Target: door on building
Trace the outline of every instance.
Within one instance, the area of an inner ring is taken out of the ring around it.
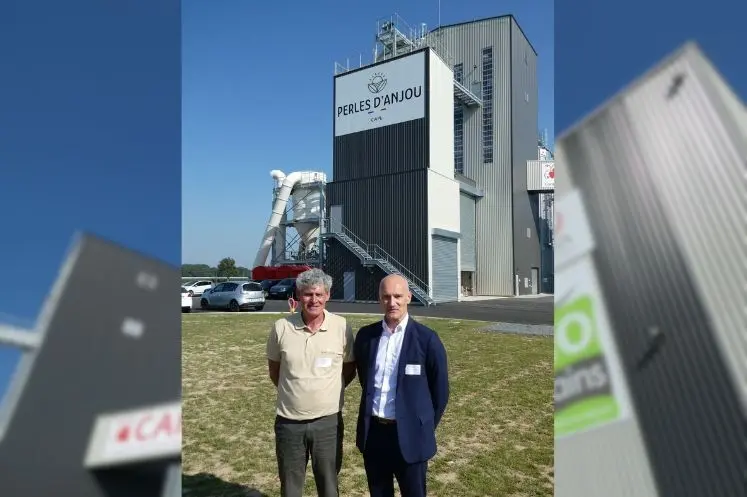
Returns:
[[[458,260],[457,240],[455,239],[434,235],[432,241],[432,272],[433,276],[432,285],[432,294],[435,301],[440,302],[458,301],[460,292],[459,285]]]
[[[531,295],[535,295],[539,293],[539,287],[540,283],[539,278],[539,268],[536,267],[532,267],[530,276],[531,280],[530,282],[531,286]]]
[[[332,233],[337,233],[341,232],[342,228],[342,205],[330,205],[330,222],[329,231]]]
[[[343,275],[343,297],[345,302],[355,302],[355,271],[346,271]]]

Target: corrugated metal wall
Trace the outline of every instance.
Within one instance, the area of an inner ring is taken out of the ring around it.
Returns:
[[[334,138],[333,159],[333,181],[341,181],[422,169],[426,169],[428,165],[428,121],[424,118],[399,124],[382,127]]]
[[[534,224],[525,190],[515,190],[513,175],[515,170],[521,171],[520,184],[525,185],[526,177],[524,170],[526,161],[536,157],[537,123],[536,57],[531,48],[527,51],[527,63],[524,62],[523,36],[511,17],[507,16],[445,27],[429,35],[445,45],[454,62],[462,62],[464,69],[464,85],[470,88],[474,82],[482,81],[482,49],[493,46],[493,163],[483,164],[482,131],[482,109],[464,109],[464,175],[473,179],[486,194],[476,205],[476,258],[475,293],[485,295],[512,295],[514,268],[514,220],[518,221],[516,231],[532,229]],[[535,233],[529,243],[517,242],[530,255],[522,258],[521,274],[530,277],[530,266],[539,266],[539,244]],[[523,198],[513,201],[513,191],[520,191]],[[512,64],[520,73],[512,77]],[[514,206],[522,211],[514,219]],[[518,99],[522,105],[512,111],[512,103],[515,107]],[[524,101],[524,93],[529,93],[529,104]],[[516,48],[512,52],[512,37]]]
[[[539,216],[539,227],[541,250],[541,264],[540,269],[541,287],[541,292],[546,293],[554,293],[554,193],[540,193],[538,197],[539,208],[538,212]]]
[[[544,191],[549,189],[543,187],[543,164],[552,163],[552,161],[531,160],[526,162],[526,174],[527,190],[532,191]]]
[[[369,177],[352,181],[335,181],[327,185],[327,205],[342,205],[342,223],[365,242],[379,245],[423,281],[428,282],[427,168],[418,171]],[[401,150],[408,154],[404,143]],[[368,167],[364,160],[361,167]]]
[[[383,271],[377,267],[363,267],[358,258],[345,247],[335,240],[329,240],[327,248],[327,254],[323,270],[333,278],[333,284],[331,292],[331,298],[337,300],[344,300],[344,274],[348,271],[355,271],[355,297],[357,301],[378,301],[378,284],[385,275]]]
[[[458,250],[457,240],[440,236],[434,235],[432,239],[433,261],[433,276],[432,293],[433,299],[437,302],[450,302],[457,301],[459,297]]]
[[[537,55],[523,34],[517,23],[513,21],[511,38],[512,80],[512,152],[513,188],[514,263],[519,275],[521,294],[532,294],[532,289],[524,286],[525,278],[531,278],[531,267],[541,267],[541,249],[540,238],[534,218],[530,198],[527,192],[526,161],[537,157],[538,121],[538,91],[536,66],[537,62]]]
[[[638,476],[653,472],[659,496],[745,495],[744,405],[739,402],[747,372],[743,355],[745,334],[743,280],[736,272],[745,265],[738,250],[744,219],[735,205],[743,200],[742,182],[746,145],[738,127],[742,103],[732,96],[724,102],[707,82],[719,77],[691,45],[687,51],[663,63],[581,123],[559,141],[558,156],[571,173],[560,175],[564,195],[571,186],[567,178],[573,175],[575,187],[581,192],[595,239],[594,262],[635,409],[635,419],[556,442],[556,460],[566,465],[557,469],[556,495],[575,496],[585,492],[611,496],[648,495],[653,482],[647,477],[609,482],[617,474]],[[640,366],[642,352],[651,347],[651,326],[671,335],[646,367]],[[622,440],[630,441],[628,447],[619,445]]]
[[[475,198],[469,195],[462,193],[460,195],[460,231],[462,236],[461,241],[461,248],[460,255],[462,271],[475,271],[476,267],[475,262]]]

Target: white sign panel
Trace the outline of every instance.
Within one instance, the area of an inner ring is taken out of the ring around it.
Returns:
[[[542,172],[542,189],[554,189],[555,183],[555,177],[554,166],[555,168],[554,160],[550,162],[544,162],[541,164]]]
[[[589,254],[594,248],[594,240],[584,206],[582,198],[577,190],[556,200],[554,208],[555,248],[555,266],[556,272],[580,257]],[[558,278],[556,274],[556,282]]]
[[[560,438],[630,418],[632,410],[616,346],[614,342],[605,304],[591,257],[594,249],[594,240],[579,190],[575,190],[556,203],[556,231],[558,243],[556,248],[555,341],[554,365],[555,373],[555,438]]]
[[[420,52],[409,56],[337,77],[335,85],[334,111],[335,137],[422,118],[425,114],[425,58],[426,52]]]
[[[167,457],[174,457],[180,455],[182,442],[181,425],[181,403],[176,403],[119,413],[102,415],[96,421],[86,460],[86,467],[99,467]]]
[[[586,255],[556,274],[555,325],[554,355],[555,385],[554,396],[555,414],[554,430],[556,439],[601,427],[631,418],[632,410],[629,395],[617,349],[613,340],[611,326],[594,267],[590,257]]]

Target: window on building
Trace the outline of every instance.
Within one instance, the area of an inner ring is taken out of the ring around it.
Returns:
[[[454,105],[454,169],[456,173],[464,174],[464,112],[461,104],[455,100]],[[454,80],[463,84],[463,64],[459,63],[454,66]]]
[[[464,174],[464,122],[463,109],[461,105],[457,104],[456,103],[454,111],[454,171],[460,174]]]
[[[483,106],[482,133],[483,157],[484,163],[493,163],[493,101],[492,97],[493,93],[493,50],[491,46],[482,50],[482,94]]]
[[[454,79],[458,82],[462,84],[463,84],[463,65],[464,64],[460,63],[454,66]]]

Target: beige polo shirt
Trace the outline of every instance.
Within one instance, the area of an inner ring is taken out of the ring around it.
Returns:
[[[300,312],[290,315],[275,322],[270,332],[267,343],[267,359],[273,361],[280,362],[276,409],[277,414],[288,419],[301,420],[312,419],[336,413],[342,410],[344,399],[344,384],[342,374],[342,363],[354,361],[352,328],[343,317],[325,311],[325,317],[320,330],[312,334],[304,323]]]

